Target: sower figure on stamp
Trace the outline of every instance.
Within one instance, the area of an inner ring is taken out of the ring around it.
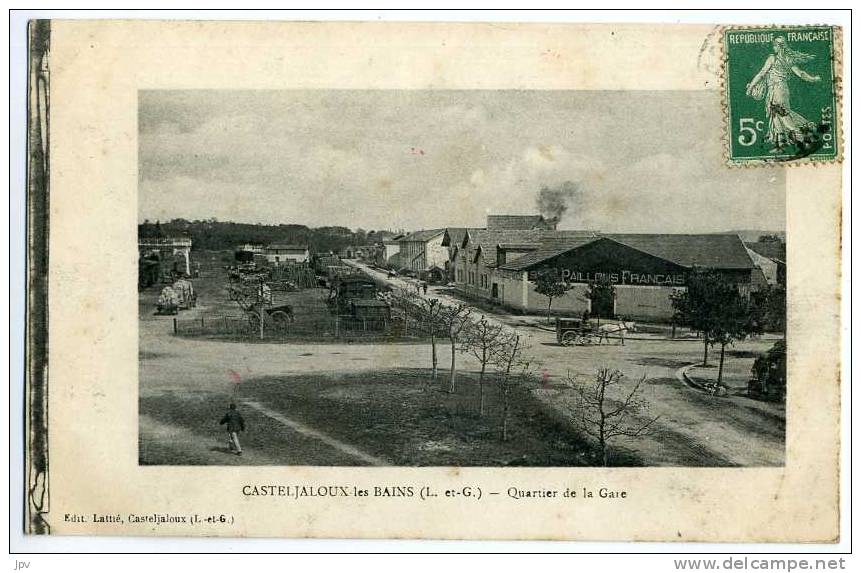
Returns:
[[[236,408],[236,403],[230,403],[228,411],[219,422],[222,425],[227,424],[228,440],[228,445],[231,451],[235,452],[237,455],[241,455],[242,451],[238,435],[240,432],[245,430],[245,423],[243,418]]]
[[[793,74],[805,82],[813,83],[820,81],[820,77],[801,70],[798,65],[814,60],[813,55],[796,51],[787,46],[784,37],[778,36],[772,42],[773,54],[769,55],[760,71],[756,75],[746,86],[746,94],[757,100],[765,99],[765,109],[768,122],[768,131],[767,140],[773,143],[772,153],[781,153],[785,145],[803,142],[805,138],[805,132],[816,128],[814,124],[804,117],[791,109],[790,98],[789,79]]]

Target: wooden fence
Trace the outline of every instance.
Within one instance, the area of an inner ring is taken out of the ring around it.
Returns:
[[[280,328],[268,321],[264,323],[262,339],[309,339],[318,340],[350,338],[424,339],[430,335],[423,323],[414,319],[362,318],[331,314],[327,312],[296,312],[295,320]],[[261,339],[259,324],[249,316],[237,315],[220,315],[213,314],[190,318],[173,318],[173,333],[182,336],[216,337]]]

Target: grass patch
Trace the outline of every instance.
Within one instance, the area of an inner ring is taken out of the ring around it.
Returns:
[[[447,375],[441,374],[436,384],[429,384],[430,371],[421,369],[399,369],[339,375],[322,374],[256,378],[242,383],[237,399],[255,401],[280,414],[384,460],[395,466],[595,466],[595,455],[570,426],[546,416],[525,387],[512,391],[508,441],[501,441],[501,397],[496,385],[488,382],[485,387],[486,413],[481,417],[478,412],[478,387],[476,376],[466,373],[459,375],[455,393],[449,395]],[[285,459],[284,465],[360,465],[360,462],[284,427],[249,407],[240,407],[250,424],[243,445],[277,459]],[[217,421],[228,399],[227,395],[190,396],[177,393],[140,399],[141,413],[174,424],[180,423],[194,432],[220,436]],[[145,459],[146,449],[142,447],[141,463],[172,463]]]

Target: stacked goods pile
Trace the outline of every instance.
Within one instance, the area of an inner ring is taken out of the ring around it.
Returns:
[[[175,292],[178,298],[178,303],[181,308],[191,308],[196,306],[196,297],[193,286],[190,280],[184,279],[180,279],[175,281],[172,288]]]
[[[180,299],[178,293],[170,286],[168,286],[163,288],[158,298],[157,307],[159,313],[166,314],[177,314],[179,307]]]
[[[333,254],[318,254],[314,256],[314,269],[318,275],[325,275],[327,267],[334,265],[340,265],[340,257]]]
[[[311,288],[316,286],[316,278],[314,273],[308,264],[302,263],[297,264],[289,264],[281,265],[271,268],[269,277],[273,283],[279,283],[278,290],[297,290],[300,288]]]

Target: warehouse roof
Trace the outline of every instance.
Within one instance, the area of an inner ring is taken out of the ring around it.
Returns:
[[[537,229],[494,230],[490,229],[468,229],[462,242],[463,246],[469,245],[473,246],[524,243],[563,241],[584,236],[594,237],[595,233],[590,231],[574,230],[567,230],[559,231],[555,230]]]
[[[755,267],[743,243],[737,234],[626,234],[622,235],[606,235],[606,237],[636,249],[683,266],[690,267],[694,266],[724,269],[749,269]]]
[[[480,228],[449,227],[445,229],[445,235],[443,239],[442,246],[455,246],[460,247],[467,232],[477,230],[484,230]]]
[[[695,266],[719,269],[749,269],[755,267],[738,235],[730,234],[609,234],[590,238],[586,237],[575,240],[560,239],[555,246],[528,253],[502,266],[503,270],[526,270],[555,257],[602,239],[610,240],[659,258],[687,267]]]
[[[426,242],[434,238],[440,234],[444,233],[445,229],[430,229],[426,230],[421,230],[410,233],[398,240],[401,242]]]
[[[584,233],[580,235],[556,238],[548,238],[541,242],[541,247],[501,266],[501,268],[509,270],[525,270],[533,266],[556,256],[597,240],[595,235],[591,233],[587,234]]]
[[[487,230],[521,230],[544,229],[552,228],[553,224],[546,221],[542,215],[487,215]]]
[[[758,254],[776,261],[784,262],[786,258],[786,246],[784,242],[776,241],[762,241],[758,242],[752,242],[746,243],[746,246]]]
[[[523,242],[521,243],[501,243],[497,245],[497,248],[505,250],[538,250],[541,246],[541,242]]]
[[[476,230],[470,229],[463,241],[463,246],[470,245],[488,262],[496,260],[495,250],[498,245],[510,245],[539,244],[539,250],[523,256],[533,255],[537,252],[563,245],[569,249],[578,244],[585,239],[593,240],[595,236],[594,232],[573,230],[560,231],[548,230],[488,230],[480,229]]]

